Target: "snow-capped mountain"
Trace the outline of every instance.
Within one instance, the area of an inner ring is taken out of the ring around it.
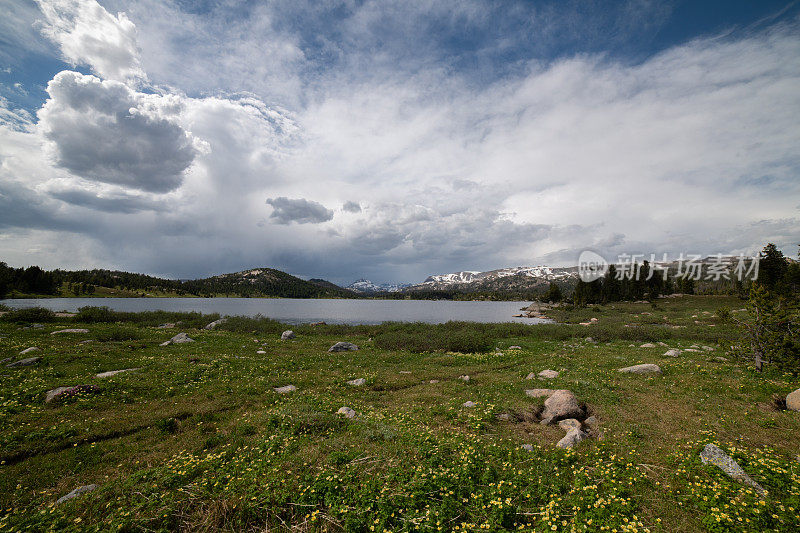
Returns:
[[[390,292],[399,292],[410,285],[408,284],[376,284],[366,279],[362,278],[354,282],[345,288],[353,291],[361,293]]]
[[[577,267],[570,267],[566,268],[542,266],[520,266],[487,271],[464,271],[440,275],[431,275],[422,283],[411,286],[410,289],[454,289],[501,288],[498,286],[521,285],[528,285],[534,287],[540,285],[545,285],[552,281],[566,281],[573,278],[577,278]]]

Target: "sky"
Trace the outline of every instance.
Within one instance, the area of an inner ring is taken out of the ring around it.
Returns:
[[[0,195],[0,260],[16,267],[109,268],[175,278],[193,278],[268,266],[305,278],[323,278],[343,285],[364,277],[376,282],[419,282],[431,274],[527,265],[573,266],[582,250],[592,250],[611,260],[622,254],[753,254],[770,241],[795,258],[800,242],[800,3],[766,1],[391,1],[190,1],[0,0]]]

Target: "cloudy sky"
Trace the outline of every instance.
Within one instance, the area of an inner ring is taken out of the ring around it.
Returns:
[[[346,284],[362,276],[377,282],[418,282],[430,274],[537,264],[574,265],[581,250],[591,249],[612,258],[621,253],[753,253],[770,240],[795,257],[800,239],[800,6],[798,2],[742,1],[469,1],[188,1],[0,0],[0,259],[12,265],[72,268],[104,267],[186,279],[262,266]]]

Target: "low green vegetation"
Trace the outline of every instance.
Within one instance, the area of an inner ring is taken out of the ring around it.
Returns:
[[[800,530],[800,413],[783,409],[780,399],[800,386],[799,376],[768,363],[761,372],[730,348],[742,339],[736,320],[752,320],[744,301],[728,296],[686,296],[645,303],[616,303],[580,309],[558,308],[552,311],[559,324],[386,324],[375,326],[308,325],[289,326],[264,318],[231,318],[211,331],[200,328],[218,317],[186,313],[120,313],[98,308],[84,309],[74,317],[12,312],[0,316],[0,358],[42,357],[36,365],[0,370],[0,531],[257,531],[280,529],[375,532],[394,531],[788,531]],[[535,414],[545,399],[527,397],[523,390],[544,387],[572,390],[600,422],[598,434],[567,451],[554,447],[565,431],[536,423]],[[701,464],[699,453],[708,442],[721,446],[768,492],[765,496],[725,476],[716,466]],[[664,374],[622,374],[617,369],[640,363],[658,363]],[[98,487],[60,504],[55,502],[75,488],[92,484]],[[196,342],[159,346],[179,332],[185,332]],[[357,344],[359,351],[327,352],[338,340]],[[561,373],[548,381],[525,378],[547,368]],[[47,390],[82,386],[47,403]],[[336,414],[343,405],[356,411],[353,419]],[[50,334],[61,329],[88,329],[88,333]],[[293,384],[297,390],[281,395],[273,389]],[[295,340],[279,340],[286,328],[295,331]],[[664,356],[668,347],[683,350],[679,357]],[[97,373],[137,369],[98,379]],[[347,381],[364,378],[363,386],[348,386]],[[39,351],[18,355],[34,345]]]

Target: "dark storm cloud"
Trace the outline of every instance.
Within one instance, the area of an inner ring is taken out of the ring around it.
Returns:
[[[316,202],[303,199],[292,199],[285,197],[269,198],[265,202],[273,207],[273,211],[270,218],[275,220],[279,224],[289,224],[293,222],[300,224],[304,224],[309,223],[316,224],[328,221],[333,218],[333,211]]]
[[[184,171],[191,165],[197,152],[188,134],[167,115],[175,110],[170,108],[171,102],[162,102],[158,96],[137,93],[121,83],[108,81],[70,71],[63,71],[56,75],[47,88],[50,98],[39,113],[40,125],[46,138],[53,143],[57,165],[85,179],[125,186],[146,191],[164,193],[175,189],[181,185]]]
[[[165,208],[162,204],[143,198],[128,195],[108,196],[99,196],[88,191],[77,189],[67,189],[50,192],[50,196],[54,198],[73,205],[110,213],[129,214],[144,211],[160,211]]]

